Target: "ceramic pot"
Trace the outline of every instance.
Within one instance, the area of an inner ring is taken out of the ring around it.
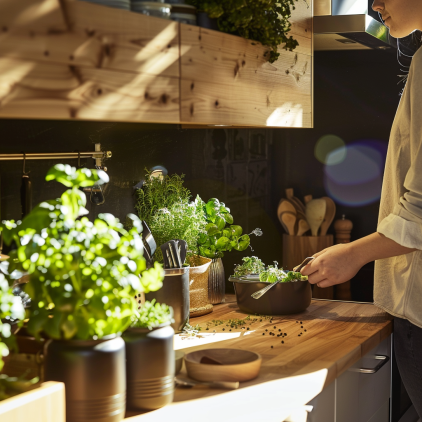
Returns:
[[[190,259],[190,279],[189,283],[190,303],[190,317],[195,317],[208,314],[213,312],[213,305],[209,302],[208,287],[209,270],[212,260],[208,258],[200,256],[195,256]]]
[[[66,405],[66,422],[115,422],[122,421],[125,415],[126,395],[125,344],[122,338],[116,337],[111,339],[93,340],[48,340],[44,348],[45,360],[44,369],[45,381],[58,381],[65,383]]]
[[[312,294],[310,282],[306,281],[302,281],[279,283],[273,287],[259,299],[254,299],[250,296],[255,292],[269,285],[270,283],[258,281],[248,281],[235,278],[228,278],[234,283],[234,287],[237,303],[240,310],[248,314],[273,315],[283,315],[299,313],[304,311],[311,303]]]
[[[173,342],[174,330],[169,325],[151,330],[142,328],[130,328],[122,335],[126,345],[126,361],[127,389],[128,395],[127,399],[128,407],[132,409],[139,409],[152,410],[160,408],[172,402],[174,393],[175,357],[173,346]]]
[[[189,323],[189,310],[190,306],[189,293],[189,267],[182,267],[184,268],[170,269],[165,269],[165,276],[163,282],[163,287],[159,290],[155,292],[151,292],[145,295],[146,300],[151,301],[154,299],[159,303],[164,303],[173,308],[175,322],[171,325],[175,332],[181,332],[188,321]]]
[[[219,30],[218,26],[217,19],[210,18],[206,12],[197,12],[197,26],[218,31]]]
[[[209,299],[210,303],[215,304],[223,303],[225,300],[225,275],[223,263],[221,258],[217,258],[212,260],[209,271],[208,286],[208,291]]]

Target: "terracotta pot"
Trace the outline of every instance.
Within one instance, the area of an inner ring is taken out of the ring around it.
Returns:
[[[128,407],[132,409],[141,409],[152,410],[160,408],[172,402],[174,394],[175,356],[173,348],[173,341],[174,331],[169,325],[150,330],[145,328],[128,328],[123,335],[126,346],[126,365],[127,387],[127,397]]]
[[[189,259],[190,269],[189,285],[190,303],[190,317],[195,317],[208,314],[213,312],[213,307],[209,300],[208,293],[208,283],[209,269],[212,262],[210,258],[199,256],[194,256]]]

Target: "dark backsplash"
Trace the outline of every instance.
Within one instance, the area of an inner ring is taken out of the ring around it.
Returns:
[[[197,193],[205,200],[215,196],[230,207],[235,220],[248,233],[258,226],[265,233],[261,238],[252,237],[253,255],[259,256],[267,263],[277,260],[281,263],[282,229],[276,217],[277,205],[286,188],[293,187],[298,197],[311,193],[314,197],[329,196],[324,185],[324,165],[314,157],[315,144],[321,136],[332,133],[340,137],[348,144],[361,139],[375,139],[386,144],[398,102],[397,67],[394,55],[371,50],[360,52],[316,52],[315,57],[315,129],[204,129],[186,130],[173,125],[67,121],[19,120],[0,120],[1,153],[31,152],[92,151],[95,143],[101,143],[102,150],[112,150],[113,156],[106,163],[111,182],[105,187],[105,205],[88,205],[92,219],[100,212],[111,212],[123,220],[127,213],[133,212],[134,186],[143,179],[146,167],[163,166],[171,173],[184,173],[187,186],[195,197]],[[19,193],[22,173],[22,160],[0,163],[1,185],[1,219],[19,219],[21,214]],[[376,230],[379,201],[363,206],[337,205],[337,218],[344,214],[354,222],[353,239],[364,236]],[[58,161],[27,161],[26,169],[31,171],[34,204],[46,199],[59,196],[63,189],[60,184],[44,181],[45,173]],[[353,295],[355,300],[371,300],[373,271],[370,264],[359,273],[353,286]],[[243,253],[235,252],[226,255],[223,261],[227,276],[244,255],[252,253],[249,249]],[[90,167],[94,164],[92,159],[86,159],[80,164]],[[227,291],[232,291],[232,285],[227,285]],[[76,159],[68,164],[77,165]]]

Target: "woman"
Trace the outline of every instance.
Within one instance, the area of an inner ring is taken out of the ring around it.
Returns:
[[[377,232],[348,244],[336,245],[313,255],[317,258],[301,270],[302,274],[309,276],[309,282],[320,287],[327,287],[345,282],[355,276],[359,269],[368,262],[376,260],[375,269],[374,303],[381,308],[394,316],[394,343],[396,359],[403,382],[418,414],[422,419],[422,52],[420,48],[413,57],[406,85],[392,126],[383,183]],[[375,0],[372,6],[382,17],[392,36],[396,38],[403,38],[418,29],[422,31],[422,0]]]

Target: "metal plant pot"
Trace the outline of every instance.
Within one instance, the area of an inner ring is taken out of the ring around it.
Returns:
[[[152,410],[160,408],[172,402],[174,394],[175,356],[173,348],[173,341],[174,331],[169,325],[151,330],[142,328],[130,328],[123,334],[123,338],[126,344],[126,371],[127,377],[128,407],[132,409],[139,409]]]
[[[165,269],[165,277],[163,281],[163,287],[159,290],[155,292],[151,292],[145,295],[146,300],[151,301],[154,299],[159,303],[164,303],[173,308],[175,322],[171,325],[175,332],[181,332],[188,321],[189,323],[189,310],[190,306],[189,289],[189,267],[182,267],[184,268],[169,269]]]
[[[125,415],[126,395],[125,344],[122,338],[116,337],[111,339],[93,340],[49,340],[45,346],[45,381],[57,381],[65,383],[66,405],[66,422],[118,422],[123,420]]]
[[[211,304],[217,304],[225,302],[225,275],[223,263],[221,258],[217,258],[212,260],[209,271],[208,286],[208,290],[209,300]]]

